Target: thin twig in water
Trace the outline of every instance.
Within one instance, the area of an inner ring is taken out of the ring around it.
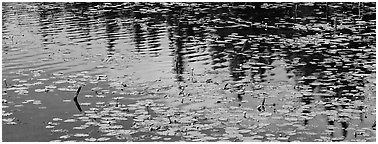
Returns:
[[[171,115],[167,115],[167,117],[169,120],[169,124],[172,124],[172,120],[170,119],[171,117]]]
[[[265,97],[262,102],[262,104],[257,107],[258,111],[262,112],[265,111]]]
[[[265,105],[265,99],[264,97],[262,104],[263,105]]]
[[[77,98],[78,98],[78,96],[81,90],[82,86],[79,86],[79,87],[74,98],[74,101],[79,111],[82,112],[82,110]]]
[[[373,125],[372,126],[373,130],[376,130],[376,120],[375,120]]]
[[[191,81],[194,82],[194,68],[191,68]]]
[[[119,98],[117,96],[116,103],[115,107],[118,107],[119,103]]]
[[[4,81],[3,79],[6,89],[8,86],[5,78]]]

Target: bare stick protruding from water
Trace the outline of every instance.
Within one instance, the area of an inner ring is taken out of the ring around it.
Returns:
[[[77,98],[78,98],[78,96],[81,90],[82,86],[79,86],[79,87],[74,98],[74,101],[79,111],[82,112],[82,110]]]
[[[191,81],[194,82],[194,68],[191,68]]]
[[[262,104],[257,107],[258,111],[263,112],[265,111],[265,97],[262,102]]]
[[[4,81],[3,79],[6,89],[8,86],[5,78]]]
[[[169,120],[169,124],[172,124],[171,116],[172,117],[171,115],[167,115],[167,117]]]
[[[118,107],[119,103],[119,98],[117,96],[116,103],[115,107]]]
[[[376,120],[375,120],[373,125],[372,126],[373,130],[376,130]]]

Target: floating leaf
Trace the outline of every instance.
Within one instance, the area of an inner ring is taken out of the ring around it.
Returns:
[[[78,133],[73,135],[76,137],[88,137],[89,135],[90,134]]]
[[[65,100],[62,101],[66,103],[73,101],[70,99],[67,99]]]
[[[61,121],[63,119],[59,118],[54,118],[51,120],[56,121]]]
[[[87,126],[83,125],[78,127],[73,127],[74,130],[82,130],[87,128]]]
[[[34,106],[35,105],[39,105],[42,104],[40,100],[37,100],[33,101]]]
[[[83,97],[88,98],[92,98],[94,96],[92,95],[86,95]]]
[[[104,102],[96,102],[96,105],[104,105],[106,103]]]
[[[97,141],[107,141],[111,139],[107,137],[100,137],[102,138],[98,138]]]
[[[277,140],[281,140],[286,141],[291,137],[289,136],[285,136],[287,137],[277,137]]]
[[[274,134],[266,133],[265,136],[270,137],[274,137],[275,135]]]
[[[173,139],[168,137],[167,138],[163,138],[163,140],[167,141]]]
[[[107,96],[103,95],[96,95],[97,98],[105,98]]]
[[[68,135],[64,135],[62,136],[58,137],[61,139],[66,139],[72,137]]]
[[[44,128],[49,129],[51,129],[55,127],[56,126],[50,125],[49,125]]]
[[[46,89],[35,89],[35,92],[46,92]]]
[[[150,138],[152,139],[150,140],[157,140],[163,138],[159,136],[154,136]]]
[[[57,86],[51,85],[47,86],[44,87],[47,89],[53,89],[57,88]]]
[[[294,117],[285,117],[284,119],[288,121],[298,121],[298,118]]]
[[[285,109],[278,109],[277,112],[282,114],[289,113],[289,110]]]
[[[80,103],[80,105],[85,106],[90,106],[92,104],[90,103]]]
[[[98,139],[92,137],[90,138],[86,138],[85,141],[94,142]]]
[[[72,123],[77,121],[74,119],[66,119],[68,120],[64,120],[64,122],[68,123]]]
[[[68,132],[68,130],[62,129],[54,129],[50,131],[54,133],[60,132],[64,133],[62,132]]]

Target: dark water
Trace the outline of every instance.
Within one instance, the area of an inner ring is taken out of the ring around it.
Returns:
[[[376,57],[376,3],[2,3],[3,20],[2,35],[3,39],[2,48],[2,111],[2,131],[3,141],[375,141],[376,103],[375,81]],[[76,107],[73,98],[79,86],[83,86],[78,97],[82,112]]]

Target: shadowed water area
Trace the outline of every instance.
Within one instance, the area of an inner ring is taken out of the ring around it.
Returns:
[[[376,3],[12,3],[2,3],[2,141],[8,142],[15,141],[117,141],[196,141],[309,141],[313,142],[336,141],[376,141],[376,61]]]

